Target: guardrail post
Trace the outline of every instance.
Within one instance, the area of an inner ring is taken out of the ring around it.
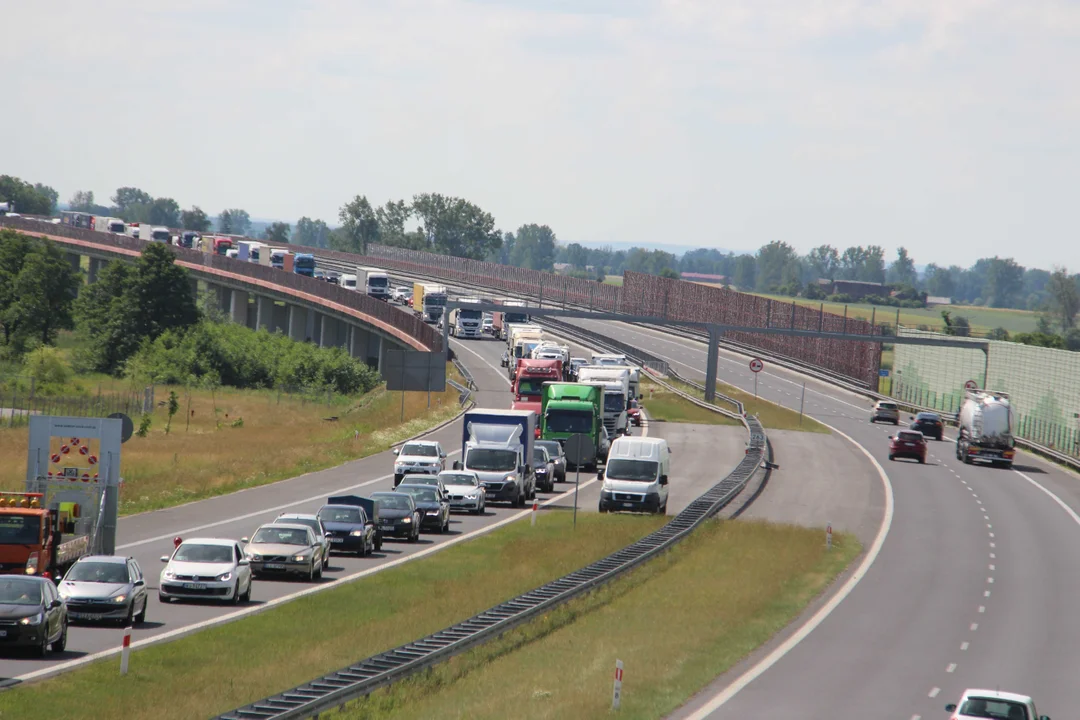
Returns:
[[[707,327],[708,333],[708,344],[706,374],[704,396],[706,402],[711,403],[715,402],[717,375],[719,329],[715,326],[711,325]]]

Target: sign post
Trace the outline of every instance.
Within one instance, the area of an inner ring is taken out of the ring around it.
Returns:
[[[755,358],[750,361],[749,366],[754,375],[754,395],[756,399],[758,396],[758,391],[757,387],[758,381],[758,374],[763,370],[763,362],[760,358]]]
[[[574,519],[574,527],[576,530],[576,521],[580,481],[580,471],[581,465],[591,462],[595,459],[595,448],[592,438],[585,434],[577,433],[566,439],[564,446],[567,461],[573,463],[575,467]]]
[[[833,534],[831,522],[829,522],[826,529],[826,544],[827,550],[831,550],[832,544],[832,536]]]
[[[799,423],[801,427],[802,424],[803,414],[804,410],[805,396],[806,384],[804,380],[802,387],[802,393],[800,403],[800,418]]]
[[[978,389],[978,383],[974,380],[968,380],[964,385],[965,390],[974,390]]]
[[[623,664],[621,660],[616,660],[616,666],[613,693],[612,709],[616,710],[620,709],[622,680],[623,674]]]

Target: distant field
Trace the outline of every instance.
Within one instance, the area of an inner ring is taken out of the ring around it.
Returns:
[[[606,284],[618,286],[622,286],[623,282],[623,277],[621,276],[606,275],[604,280],[604,284]]]
[[[920,309],[900,309],[900,323],[904,326],[915,327],[922,325],[938,330],[944,327],[941,310],[946,309],[954,316],[966,317],[975,331],[986,331],[1000,326],[1011,333],[1035,331],[1038,315],[1030,310],[997,309],[973,306],[954,305]],[[877,306],[866,304],[849,304],[847,308],[849,317],[870,320],[873,315],[876,323],[887,322],[891,324],[896,320],[896,308]],[[818,301],[764,293],[751,293],[786,303],[794,301],[800,305],[815,308],[821,307],[822,303]],[[844,304],[824,302],[824,311],[844,315]]]

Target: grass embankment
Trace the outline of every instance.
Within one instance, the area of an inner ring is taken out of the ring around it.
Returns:
[[[515,522],[469,542],[461,543],[436,554],[322,593],[302,598],[272,610],[175,641],[134,651],[128,676],[119,678],[117,657],[34,684],[17,687],[0,695],[0,717],[51,720],[98,718],[181,720],[210,717],[305,682],[359,660],[429,634],[572,571],[629,544],[665,523],[666,517],[580,514],[576,533],[569,513],[544,514],[533,528],[526,522]]]
[[[605,275],[604,284],[607,284],[621,287],[623,284],[623,277],[620,275]]]
[[[641,402],[650,421],[703,424],[712,425],[742,425],[739,421],[698,406],[644,377],[641,382],[641,391],[645,396]]]
[[[717,393],[725,395],[741,402],[749,415],[755,415],[766,429],[805,431],[829,434],[829,429],[807,416],[800,417],[798,412],[760,398],[755,398],[753,394],[745,392],[733,386],[717,382]],[[668,377],[666,382],[695,397],[704,399],[704,392],[695,387]],[[725,409],[732,409],[728,403],[718,403],[718,407]]]
[[[854,535],[834,535],[833,550],[825,550],[822,530],[741,522],[712,522],[671,551],[624,578],[420,676],[398,683],[327,717],[336,720],[428,718],[592,718],[609,716],[615,660],[625,663],[620,717],[650,719],[664,716],[792,621],[862,550]]]
[[[269,390],[241,390],[222,388],[213,392],[165,386],[154,389],[158,405],[152,414],[152,423],[146,437],[133,436],[122,448],[121,514],[158,509],[256,486],[326,468],[386,450],[389,446],[454,416],[459,410],[457,391],[448,385],[445,393],[432,393],[430,410],[426,393],[407,393],[402,422],[401,393],[385,391],[382,386],[358,398],[339,398],[329,404]],[[16,460],[0,467],[0,489],[17,490],[24,485],[28,435],[26,427],[0,430],[0,457]],[[164,433],[169,418],[164,404],[172,389],[179,395],[180,409],[173,418],[170,433]],[[465,384],[452,364],[447,376]],[[141,418],[132,418],[138,428]]]

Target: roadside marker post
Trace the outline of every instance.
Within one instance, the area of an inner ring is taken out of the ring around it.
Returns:
[[[121,657],[121,663],[120,674],[123,676],[127,674],[128,670],[132,627],[127,625],[124,632]]]
[[[806,385],[803,381],[802,389],[802,393],[800,403],[800,418],[799,423],[801,427],[802,424],[803,416],[804,412],[805,396]]]
[[[536,519],[538,508],[538,502],[534,497],[534,501],[532,506],[531,521],[531,526],[535,527],[536,523]]]
[[[623,664],[621,660],[616,660],[616,666],[613,693],[612,709],[617,710],[620,708],[623,671]]]
[[[832,544],[832,536],[833,534],[831,522],[829,522],[826,529],[826,546],[827,550],[831,550]]]

